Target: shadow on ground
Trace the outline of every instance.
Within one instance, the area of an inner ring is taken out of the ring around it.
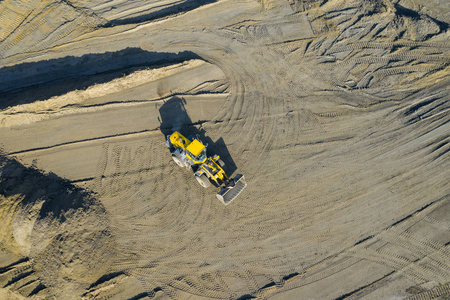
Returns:
[[[124,18],[123,19],[111,20],[102,27],[110,27],[120,25],[133,24],[160,19],[173,15],[193,10],[207,4],[217,2],[217,0],[186,0],[184,1],[179,1],[181,3],[149,13],[145,14],[141,14],[137,16]]]
[[[82,90],[92,85],[104,83],[142,69],[160,67],[193,59],[201,59],[198,55],[189,51],[176,53],[156,52],[150,52],[137,48],[128,48],[115,52],[107,52],[100,54],[87,54],[80,57],[70,56],[56,59],[20,64],[0,69],[0,109],[12,106],[43,100],[75,90]]]
[[[205,121],[194,122],[193,123],[186,110],[185,105],[188,105],[185,99],[175,96],[164,102],[165,103],[159,108],[160,117],[160,129],[164,136],[166,137],[176,131],[178,131],[185,136],[197,136],[202,142],[207,144],[207,152],[209,157],[217,153],[225,163],[224,169],[227,175],[229,176],[234,173],[237,169],[236,165],[229,152],[223,138],[219,138],[217,141],[213,141],[207,134],[207,133],[201,126]]]
[[[115,256],[115,240],[111,232],[105,209],[92,192],[73,185],[68,181],[52,173],[46,174],[32,167],[26,167],[16,160],[0,153],[0,214],[7,217],[0,219],[1,235],[0,244],[3,250],[22,255],[32,257],[32,271],[17,271],[17,280],[30,276],[30,280],[35,277],[39,279],[40,287],[37,292],[46,289],[47,283],[53,282],[52,275],[60,278],[65,277],[59,283],[64,286],[70,282],[89,283],[94,282],[105,273]],[[77,270],[77,272],[66,273],[65,268]]]
[[[44,174],[39,170],[32,167],[26,167],[16,160],[0,154],[0,197],[8,198],[17,195],[21,195],[21,201],[20,205],[24,207],[39,201],[44,201],[38,215],[38,219],[43,219],[49,217],[62,223],[66,220],[66,213],[69,211],[77,211],[81,210],[86,211],[99,204],[92,194],[82,189],[71,184],[68,180],[61,178],[53,173]]]

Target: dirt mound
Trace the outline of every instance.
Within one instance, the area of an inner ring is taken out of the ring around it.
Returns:
[[[115,240],[108,226],[107,213],[99,202],[89,193],[71,184],[53,173],[45,174],[33,168],[27,168],[15,160],[2,156],[0,162],[1,217],[2,237],[0,246],[3,251],[10,252],[21,258],[3,268],[0,273],[2,285],[25,296],[40,295],[55,295],[59,297],[81,294],[80,288],[83,289],[108,270],[108,265],[114,255]],[[57,289],[60,284],[71,286],[72,291]]]

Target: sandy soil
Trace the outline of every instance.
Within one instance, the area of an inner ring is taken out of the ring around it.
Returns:
[[[261,0],[177,1],[73,0],[67,1],[5,0],[0,3],[0,299],[406,299],[450,299],[450,133],[450,81],[449,2],[444,0],[379,0],[369,1]],[[238,198],[226,207],[215,198],[216,189],[199,187],[191,172],[175,165],[165,144],[165,134],[177,126],[185,133],[198,133],[208,141],[210,149],[223,157],[228,174],[244,173],[249,185]]]

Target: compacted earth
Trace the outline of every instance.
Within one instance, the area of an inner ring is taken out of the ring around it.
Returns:
[[[0,10],[0,299],[450,299],[450,2],[446,0],[202,0],[92,0],[2,0]],[[239,197],[225,207],[216,197],[217,188],[199,186],[190,170],[176,166],[165,143],[166,135],[174,130],[197,134],[207,142],[209,151],[221,155],[227,175],[244,174],[248,185]]]

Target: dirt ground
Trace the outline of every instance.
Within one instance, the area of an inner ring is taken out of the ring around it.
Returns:
[[[447,0],[233,0],[160,0],[93,0],[3,0],[0,7],[0,299],[368,299],[450,299],[450,44],[449,39],[450,5]],[[202,189],[189,170],[180,168],[172,161],[164,136],[173,129],[202,136],[210,151],[221,155],[228,175],[244,174],[249,186],[227,207],[215,198],[215,188]]]

